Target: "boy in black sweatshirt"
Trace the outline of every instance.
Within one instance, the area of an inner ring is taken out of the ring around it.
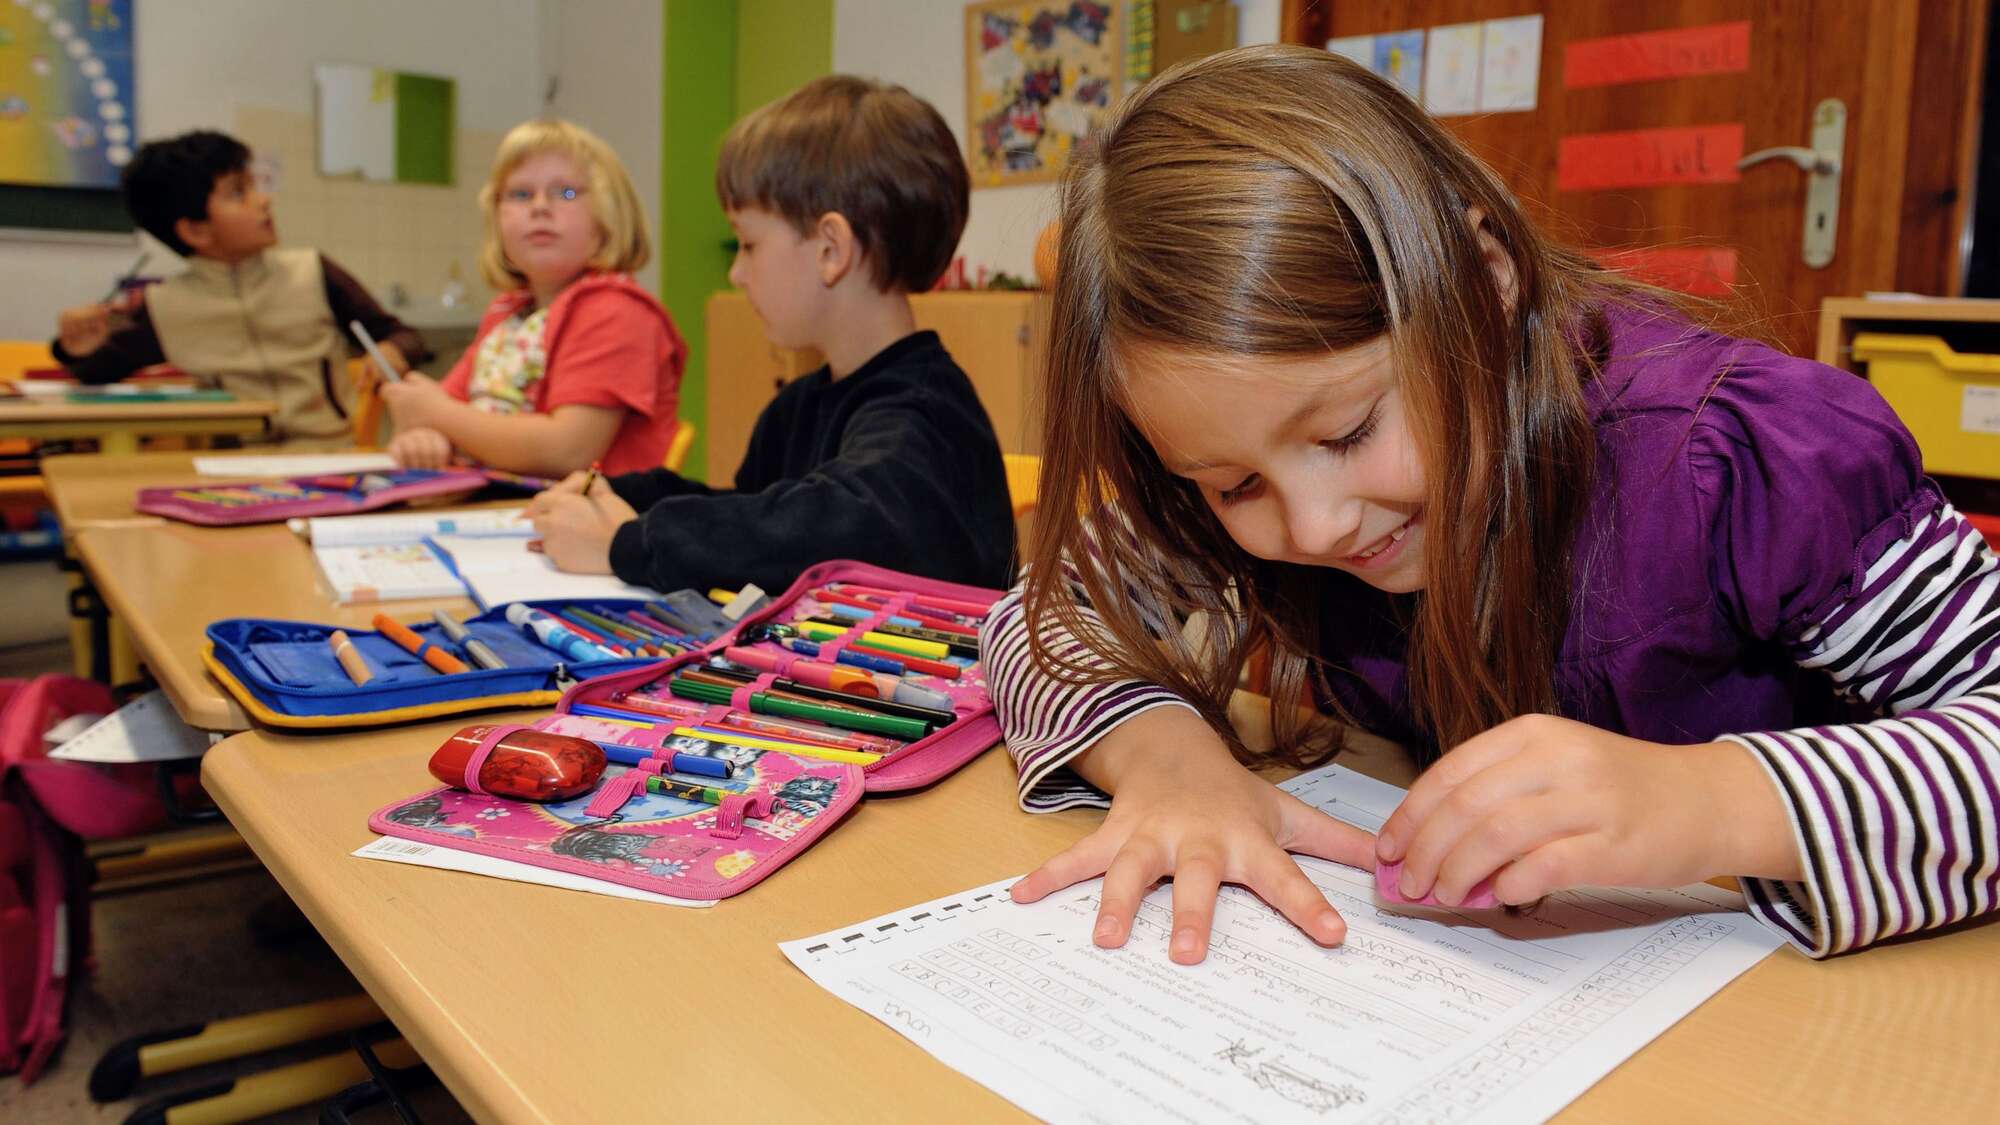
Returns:
[[[785,387],[757,419],[734,489],[714,489],[663,469],[598,480],[584,496],[585,473],[537,496],[528,510],[552,560],[564,570],[605,573],[661,590],[756,584],[775,594],[813,563],[842,557],[952,581],[1004,588],[1015,541],[1004,468],[995,432],[971,384],[931,331],[917,332],[907,294],[928,289],[950,261],[966,219],[970,181],[956,142],[936,110],[904,89],[853,77],[821,78],[737,123],[723,143],[717,170],[717,191],[740,244],[729,280],[744,291],[774,344],[819,349],[828,364]]]

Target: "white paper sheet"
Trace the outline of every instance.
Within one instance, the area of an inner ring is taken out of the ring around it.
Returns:
[[[1350,929],[1342,947],[1323,951],[1249,893],[1226,887],[1219,902],[1210,953],[1199,967],[1174,966],[1165,956],[1172,890],[1163,887],[1145,898],[1126,948],[1101,951],[1090,942],[1100,883],[1091,881],[1024,907],[1006,899],[1008,880],[780,946],[818,984],[877,1018],[939,1059],[1039,1117],[1058,1122],[1189,1121],[1276,1122],[1528,1121],[1552,1114],[1780,943],[1740,910],[1740,896],[1701,885],[1668,892],[1587,891],[1557,895],[1530,917],[1378,904],[1371,874],[1304,858],[1299,865],[1341,911]],[[1287,784],[1306,801],[1371,830],[1391,811],[1403,792],[1334,765]]]
[[[195,457],[193,461],[196,473],[205,476],[274,478],[345,473],[388,471],[398,467],[393,457],[385,453],[348,453],[344,454],[310,454]]]
[[[481,875],[490,877],[660,904],[694,908],[714,907],[716,901],[682,899],[520,862],[393,837],[381,836],[353,852],[353,856]]]
[[[427,537],[443,534],[533,536],[532,524],[525,518],[525,506],[517,507],[319,517],[288,521],[295,531],[303,532],[315,546],[355,546],[418,542]]]
[[[183,721],[162,692],[156,690],[141,695],[51,751],[49,757],[66,760],[105,763],[123,763],[179,760],[201,756],[212,742],[209,733],[192,728]]]
[[[448,556],[467,589],[482,608],[513,602],[550,599],[653,598],[653,590],[628,585],[611,575],[574,574],[560,571],[546,555],[529,550],[523,538],[455,535],[439,535],[428,541]]]

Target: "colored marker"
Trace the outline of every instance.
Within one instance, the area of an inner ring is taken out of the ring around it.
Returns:
[[[334,630],[329,637],[329,643],[337,661],[355,685],[361,686],[366,684],[374,677],[364,659],[344,631]]]
[[[872,627],[882,634],[901,639],[944,646],[946,651],[938,657],[962,656],[975,660],[979,654],[979,643],[976,636],[930,629],[925,627],[885,622]],[[858,612],[850,607],[830,606],[828,614],[806,619],[839,627],[851,627],[854,622],[866,618],[847,616]]]
[[[573,611],[566,608],[555,611],[555,615],[566,627],[594,645],[619,657],[628,657],[632,654],[629,649],[613,640],[602,635],[577,618]]]
[[[871,648],[939,661],[949,655],[948,645],[896,636],[872,630],[861,633],[859,641]],[[794,623],[794,628],[812,640],[830,640],[847,635],[848,630],[842,626],[815,621],[802,621]]]
[[[749,695],[750,710],[760,713],[811,720],[844,729],[884,735],[911,741],[927,737],[930,726],[922,721],[781,696],[770,692],[754,692]],[[678,675],[669,684],[670,690],[679,697],[708,703],[732,704],[736,687],[703,682]]]
[[[471,671],[466,664],[440,647],[424,640],[408,628],[390,618],[386,614],[376,613],[371,621],[376,630],[442,674],[455,674]]]
[[[956,613],[982,619],[990,612],[991,606],[969,601],[929,595],[920,595],[909,601],[911,605],[931,612]],[[903,592],[890,590],[849,582],[838,583],[837,588],[843,592],[887,598],[902,596]]]
[[[885,697],[886,693],[878,686],[871,673],[810,660],[791,661],[789,672],[783,667],[787,661],[769,652],[732,645],[724,649],[724,657],[744,667],[786,675],[801,683],[841,693],[874,698]]]
[[[836,662],[876,672],[899,676],[905,674],[906,668],[901,662],[882,657],[873,656],[841,648],[831,659]],[[823,652],[819,643],[797,638],[772,637],[767,639],[788,650],[810,657],[820,656]]]
[[[673,797],[685,800],[715,805],[719,805],[727,796],[740,795],[710,786],[653,775],[646,777],[646,789],[648,793]]]
[[[676,728],[675,734],[702,738],[734,745],[851,764],[870,765],[880,760],[881,755],[877,754],[830,748],[736,734],[732,732],[691,728]]]
[[[486,643],[471,635],[465,625],[443,610],[435,610],[432,615],[448,639],[465,651],[480,668],[489,670],[509,667],[505,661]]]
[[[557,619],[544,612],[521,603],[508,606],[506,617],[509,623],[524,629],[546,646],[573,660],[582,662],[620,658],[617,654],[593,644],[567,627]]]
[[[976,637],[976,629],[956,616],[941,616],[905,607],[888,621]],[[810,596],[832,607],[845,606],[865,611],[865,617],[888,609],[887,604],[859,597],[829,588],[818,588],[810,591]]]
[[[735,768],[733,764],[723,759],[675,751],[661,758],[661,751],[651,748],[630,746],[590,739],[603,750],[608,760],[630,766],[635,766],[659,758],[671,771],[721,779],[734,778]]]

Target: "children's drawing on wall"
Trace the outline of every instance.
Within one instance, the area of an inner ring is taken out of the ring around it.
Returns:
[[[134,122],[131,0],[8,0],[0,5],[0,183],[48,187],[115,188],[121,166],[131,158]]]
[[[967,158],[975,185],[989,186],[1046,181],[1058,177],[1071,151],[1085,140],[1117,96],[1119,59],[1123,46],[1113,3],[1077,0],[1064,4],[1047,0],[989,0],[966,7]]]

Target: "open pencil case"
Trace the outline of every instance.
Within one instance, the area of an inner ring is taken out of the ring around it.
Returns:
[[[442,674],[382,633],[327,624],[253,618],[223,619],[207,626],[204,663],[215,678],[260,723],[274,727],[321,728],[384,725],[491,709],[547,706],[560,700],[563,690],[588,677],[657,664],[653,656],[575,661],[544,645],[506,619],[507,606],[502,604],[464,621],[470,635],[485,643],[509,666]],[[336,658],[329,641],[335,631],[345,632],[373,678],[358,687]],[[633,613],[643,603],[629,599],[593,599],[581,602],[547,601],[524,603],[551,613],[580,607]],[[434,621],[408,622],[408,628],[425,642],[458,656],[461,652]]]
[[[409,469],[309,476],[252,484],[201,483],[139,489],[133,506],[138,511],[205,526],[225,526],[284,521],[293,518],[354,514],[421,499],[459,495],[492,486],[527,492],[539,491],[552,483],[547,480],[477,467],[440,470]]]
[[[555,714],[531,724],[533,728],[637,750],[630,765],[609,764],[593,790],[564,802],[536,803],[476,791],[476,766],[467,770],[469,788],[434,787],[376,811],[369,826],[380,833],[550,868],[681,898],[718,899],[739,893],[770,875],[836,825],[867,793],[917,788],[947,776],[999,742],[999,728],[981,667],[961,652],[945,657],[955,675],[913,673],[896,679],[942,695],[951,706],[904,737],[828,728],[822,737],[874,744],[875,752],[792,746],[781,726],[804,732],[817,725],[758,697],[789,694],[780,681],[842,667],[839,652],[859,655],[882,625],[938,609],[937,602],[970,610],[958,624],[973,628],[1003,592],[922,578],[846,560],[815,565],[783,594],[699,651],[644,666],[610,670],[565,692]],[[829,613],[825,593],[857,587],[879,592],[879,609],[845,617],[839,636],[818,641],[812,659],[765,636],[770,625],[801,627]],[[735,772],[719,801],[696,801],[657,791],[647,778],[672,779],[675,753],[724,759]],[[749,658],[774,665],[724,689],[702,688],[709,701],[678,695],[719,656],[747,651]]]

